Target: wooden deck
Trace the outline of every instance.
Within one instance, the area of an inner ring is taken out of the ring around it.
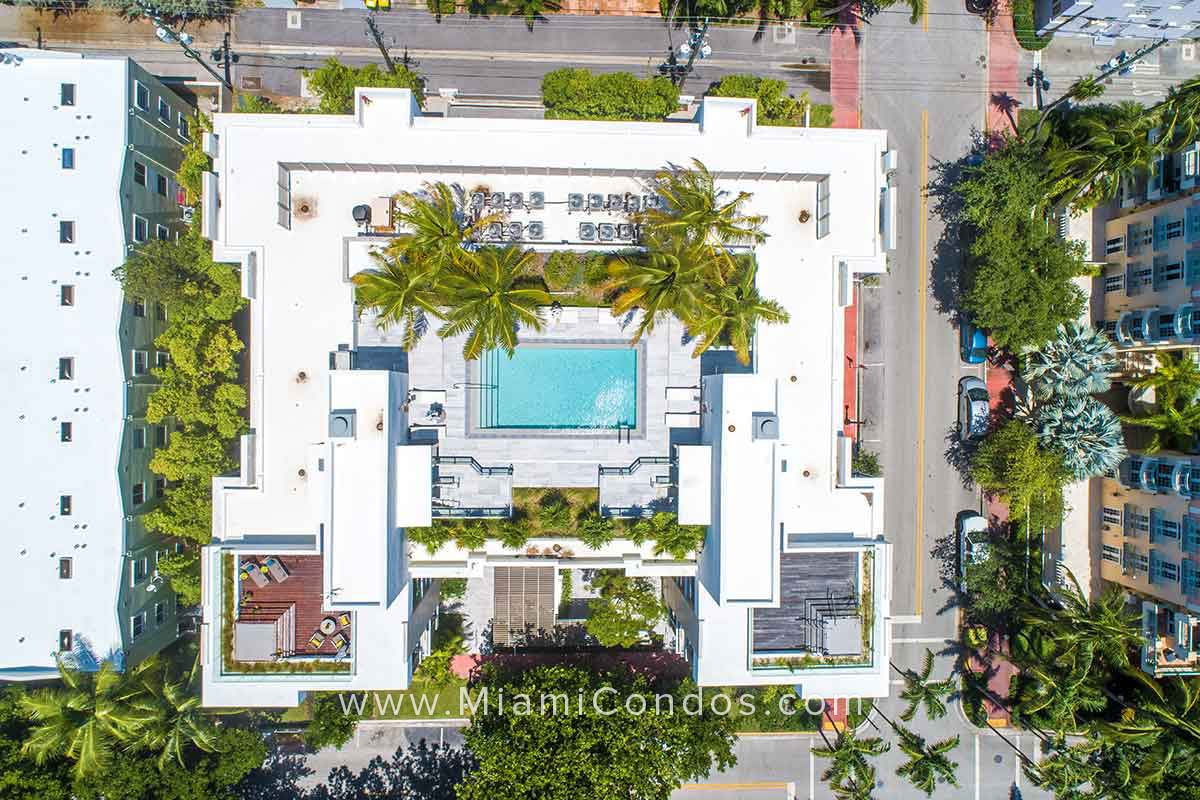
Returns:
[[[273,622],[291,606],[295,607],[295,621],[293,651],[296,655],[335,655],[336,651],[331,642],[332,636],[328,636],[319,649],[308,648],[307,643],[324,618],[337,615],[324,610],[323,593],[323,557],[311,555],[300,556],[282,555],[276,557],[288,571],[289,577],[284,583],[278,583],[272,579],[266,586],[258,587],[250,580],[241,580],[239,571],[237,579],[239,595],[243,599],[239,607],[238,621],[253,622]],[[340,631],[348,641],[352,639],[352,628]],[[250,591],[250,600],[244,600],[246,591]],[[257,559],[260,563],[266,556]]]
[[[555,623],[556,599],[554,593],[554,567],[495,567],[493,642],[499,645],[509,645],[522,636],[551,630]]]

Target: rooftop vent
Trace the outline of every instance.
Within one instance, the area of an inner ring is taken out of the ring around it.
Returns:
[[[371,219],[371,210],[369,205],[361,204],[353,207],[352,211],[352,215],[355,222],[361,225],[366,225],[370,223]]]
[[[773,412],[756,412],[752,414],[752,439],[757,440],[777,440],[779,436],[779,423],[777,415]]]
[[[329,436],[332,438],[354,438],[356,427],[356,412],[353,410],[335,410],[330,412],[329,427]]]
[[[309,197],[301,197],[293,199],[293,217],[301,220],[314,218],[317,214],[317,203],[315,198]]]

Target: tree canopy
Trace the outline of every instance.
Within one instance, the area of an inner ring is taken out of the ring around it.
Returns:
[[[489,704],[478,708],[463,735],[478,764],[459,788],[460,800],[524,800],[610,800],[615,797],[667,800],[682,783],[703,779],[715,767],[722,770],[733,765],[734,717],[713,712],[707,698],[699,713],[686,713],[684,698],[699,691],[692,681],[670,682],[623,670],[605,672],[564,665],[547,665],[524,669],[506,669],[497,663],[486,666],[480,687],[488,689]],[[548,700],[544,714],[540,698],[558,695],[558,713],[553,713]],[[672,698],[674,713],[667,713],[667,700],[656,703],[655,693]],[[503,708],[496,702],[500,689],[505,693]],[[528,699],[532,713],[526,713],[522,696]],[[563,698],[570,698],[570,708],[563,712]],[[584,698],[581,711],[576,705],[579,696]]]
[[[407,88],[412,90],[414,99],[418,106],[423,105],[425,80],[420,74],[399,64],[394,72],[389,72],[374,64],[357,67],[344,64],[331,57],[321,67],[306,73],[308,86],[319,98],[318,113],[329,114],[353,114],[354,94],[355,88],[364,87]]]
[[[619,72],[594,74],[584,68],[562,68],[545,73],[542,82],[542,93],[546,119],[584,119],[661,121],[678,109],[679,92],[669,79],[659,76],[643,79],[627,72]]]
[[[586,622],[587,631],[605,646],[629,648],[645,641],[656,624],[665,617],[665,609],[651,581],[645,578],[628,576],[619,570],[598,570],[589,583],[599,594],[598,599],[592,601],[590,615]]]

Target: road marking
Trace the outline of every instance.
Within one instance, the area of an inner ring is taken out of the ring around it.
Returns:
[[[892,644],[941,644],[952,643],[956,640],[949,639],[944,637],[930,637],[926,638],[892,638]]]
[[[1017,756],[1014,760],[1015,774],[1014,782],[1019,794],[1021,782],[1021,776],[1022,772],[1021,767],[1021,758]],[[1015,744],[1018,750],[1020,750],[1021,744],[1021,739],[1020,735],[1015,735]]]
[[[923,621],[921,615],[902,615],[889,618],[889,621],[894,625],[919,624]]]
[[[979,736],[977,732],[974,736],[974,756],[975,778],[975,800],[980,800],[980,759]]]
[[[815,800],[815,757],[813,753],[813,740],[809,739],[809,800]]]
[[[890,682],[891,685],[905,685],[907,682],[902,679],[892,679]]]
[[[926,340],[926,296],[928,288],[928,273],[926,261],[927,237],[927,208],[926,185],[928,181],[928,110],[921,113],[921,155],[919,165],[919,246],[918,269],[920,273],[920,291],[918,301],[918,337],[919,341],[918,368],[916,490],[916,616],[922,616],[924,542],[923,519],[923,508],[925,413]]]

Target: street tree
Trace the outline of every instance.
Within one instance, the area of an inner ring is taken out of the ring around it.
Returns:
[[[1070,321],[1059,326],[1053,338],[1037,348],[1028,350],[1023,356],[1021,375],[1032,387],[1037,397],[1044,400],[1057,395],[1074,396],[1104,392],[1111,386],[1110,376],[1118,366],[1112,339],[1092,326]]]
[[[949,759],[948,754],[959,746],[959,739],[958,735],[928,745],[924,738],[912,732],[901,729],[899,737],[899,747],[909,759],[897,769],[897,775],[905,778],[917,788],[931,797],[939,782],[955,787],[959,786],[956,779],[957,763]]]
[[[1010,420],[988,435],[980,444],[971,460],[971,474],[976,483],[985,491],[996,496],[1007,504],[1013,517],[1022,520],[1028,515],[1035,520],[1050,520],[1062,515],[1062,488],[1070,477],[1060,453],[1043,447],[1034,431],[1021,420]]]
[[[891,746],[877,737],[859,738],[853,729],[843,728],[837,731],[836,738],[831,742],[824,730],[819,728],[819,733],[826,746],[813,748],[812,752],[815,757],[830,759],[830,765],[821,773],[821,780],[830,784],[834,791],[849,797],[870,797],[870,789],[874,787],[876,771],[867,759],[878,757],[889,750]]]
[[[931,680],[934,667],[934,654],[926,648],[921,671],[901,670],[892,665],[903,677],[905,685],[899,696],[909,704],[900,718],[907,723],[914,718],[918,709],[923,708],[929,720],[938,720],[947,713],[944,699],[954,691],[954,682],[950,679],[939,681]]]

